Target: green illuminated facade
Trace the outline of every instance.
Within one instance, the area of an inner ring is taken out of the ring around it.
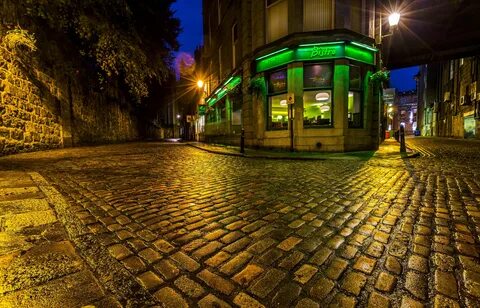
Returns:
[[[204,1],[205,54],[203,68],[211,78],[204,107],[205,125],[203,140],[216,143],[239,144],[242,127],[245,132],[246,146],[269,148],[293,149],[297,151],[348,151],[372,149],[378,146],[379,104],[374,90],[369,82],[369,76],[376,71],[377,50],[374,44],[374,16],[355,16],[375,1],[348,1],[349,5],[339,12],[340,1],[335,1],[336,5],[331,7],[330,17],[322,11],[318,18],[310,10],[329,7],[316,5],[325,0],[279,0],[275,1],[236,1],[222,13],[222,0],[219,7],[210,1]],[[271,14],[283,14],[287,21],[284,25],[275,24],[269,25]],[[325,26],[322,18],[331,18]],[[266,24],[257,21],[266,19]],[[220,23],[212,25],[212,20]],[[314,31],[303,32],[308,28]]]

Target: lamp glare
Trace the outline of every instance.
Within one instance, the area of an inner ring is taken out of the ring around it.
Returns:
[[[391,14],[390,14],[388,18],[389,23],[390,27],[393,27],[398,25],[400,18],[401,15],[399,13],[395,12]]]

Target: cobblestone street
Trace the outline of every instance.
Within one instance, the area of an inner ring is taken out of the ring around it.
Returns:
[[[56,211],[73,242],[100,281],[126,305],[161,304],[167,307],[328,307],[480,307],[480,142],[460,140],[417,138],[406,141],[424,156],[408,159],[330,160],[314,161],[253,159],[213,154],[181,144],[139,143],[50,151],[0,158],[0,170],[25,169],[38,172],[64,196],[71,208]],[[116,284],[118,272],[131,274],[132,281]]]

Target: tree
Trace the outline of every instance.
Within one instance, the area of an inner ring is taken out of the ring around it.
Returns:
[[[100,82],[117,79],[126,86],[133,97],[139,99],[147,96],[149,92],[149,85],[154,81],[161,83],[167,76],[172,67],[173,59],[172,52],[178,50],[177,37],[180,31],[180,21],[173,17],[171,6],[174,0],[50,0],[26,0],[22,1],[6,0],[12,6],[16,8],[16,23],[25,29],[33,31],[42,31],[49,41],[56,41],[62,37],[77,49],[70,52],[76,53],[89,64],[88,69],[97,76]],[[8,20],[8,16],[3,16],[0,11],[0,20]]]

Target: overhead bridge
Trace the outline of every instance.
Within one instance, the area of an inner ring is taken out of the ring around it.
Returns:
[[[381,6],[381,10],[387,12],[395,9],[401,13],[401,19],[398,27],[392,35],[384,38],[382,43],[385,62],[386,66],[390,69],[435,62],[451,59],[476,55],[480,55],[480,0],[379,0],[377,4]],[[384,29],[388,30],[388,25],[384,25]]]

